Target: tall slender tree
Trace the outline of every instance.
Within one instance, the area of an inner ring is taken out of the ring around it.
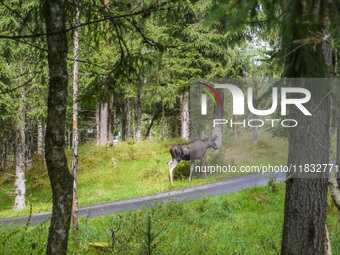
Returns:
[[[26,190],[25,181],[26,183],[25,174],[25,113],[25,100],[26,96],[25,89],[23,89],[22,97],[21,97],[19,109],[19,118],[17,126],[17,134],[15,156],[16,165],[15,190],[15,210],[25,209],[25,198]]]
[[[135,139],[138,143],[141,139],[142,131],[142,99],[141,97],[142,93],[142,89],[144,81],[144,77],[140,76],[137,81],[138,85],[136,101],[135,106],[135,112],[134,110],[135,116],[135,122],[134,120],[135,126]]]
[[[73,115],[72,150],[72,175],[74,179],[73,186],[73,203],[72,214],[73,228],[73,232],[77,232],[79,228],[78,221],[78,206],[77,183],[78,158],[78,104],[77,100],[78,94],[78,71],[79,49],[79,28],[76,28],[75,32],[74,41],[74,58],[73,81]],[[80,22],[79,0],[77,0],[76,12],[75,25],[78,26]]]
[[[189,129],[190,131],[189,122],[189,94],[187,90],[186,92],[184,92],[182,97],[181,100],[181,135],[182,139],[189,139]]]
[[[67,61],[67,55],[68,49],[65,28],[65,0],[46,0],[45,15],[47,35],[49,78],[48,108],[47,123],[45,140],[46,158],[47,167],[52,189],[53,205],[51,222],[50,226],[46,253],[59,255],[66,254],[67,250],[68,240],[72,209],[73,191],[73,178],[67,166],[67,159],[65,153],[65,131],[66,109],[68,80]]]

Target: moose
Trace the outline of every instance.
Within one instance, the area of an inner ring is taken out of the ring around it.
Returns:
[[[168,164],[171,184],[173,184],[173,171],[178,164],[182,160],[191,160],[189,182],[191,181],[194,167],[194,161],[199,158],[203,167],[205,166],[204,157],[207,151],[207,149],[212,148],[217,151],[218,146],[215,142],[218,138],[216,134],[211,137],[208,137],[204,139],[196,139],[188,143],[174,145],[170,148],[170,152],[172,157],[172,159],[166,162]],[[207,179],[207,172],[205,172],[205,176]]]

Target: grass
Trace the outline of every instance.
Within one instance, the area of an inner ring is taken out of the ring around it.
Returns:
[[[253,145],[249,134],[245,135],[241,135],[236,139],[234,139],[230,136],[225,138],[223,149],[218,154],[211,151],[208,152],[209,157],[208,164],[213,165],[226,165],[236,166],[236,169],[240,169],[241,166],[258,166],[265,165],[278,166],[287,164],[288,154],[288,143],[285,139],[273,138],[269,133],[261,133],[257,146]],[[238,171],[234,173],[219,173],[214,175],[215,177],[228,178],[235,176],[243,175],[244,173]]]
[[[184,141],[178,140],[156,141],[147,141],[140,143],[126,142],[120,143],[115,147],[108,148],[91,144],[80,146],[79,151],[78,188],[79,206],[84,206],[152,194],[191,186],[240,175],[240,173],[233,173],[209,175],[209,179],[199,178],[188,182],[189,166],[188,162],[181,162],[175,170],[174,177],[174,186],[170,185],[167,166],[165,162],[171,158],[169,151],[170,146]],[[27,190],[26,197],[26,210],[13,211],[14,199],[14,168],[0,174],[0,218],[29,214],[29,204],[32,204],[33,213],[51,211],[52,196],[46,168],[42,156],[34,155],[32,169],[26,172],[26,186]],[[287,142],[283,140],[273,139],[265,133],[260,136],[259,146],[254,147],[249,137],[240,137],[236,140],[226,137],[224,142],[225,147],[217,154],[210,150],[207,156],[210,162],[221,162],[221,164],[232,164],[238,166],[248,164],[260,164],[264,162],[275,164],[285,164],[287,159]],[[72,154],[70,149],[66,151],[70,168]]]
[[[188,203],[169,202],[169,204],[157,203],[142,210],[134,210],[119,214],[122,218],[121,224],[118,214],[114,214],[92,219],[84,217],[80,218],[80,232],[74,235],[70,232],[68,254],[148,254],[148,249],[152,249],[150,254],[274,254],[280,254],[282,225],[283,221],[285,183],[275,184],[276,188],[274,193],[270,186],[249,188],[233,194],[211,197],[204,197]],[[34,227],[24,226],[0,226],[0,254],[5,251],[9,254],[44,254],[47,238],[48,224],[44,223]],[[333,254],[340,254],[340,238],[338,233],[336,208],[329,202],[327,223],[332,243]],[[90,247],[88,243],[110,243],[111,239],[107,232],[109,228],[117,229],[120,224],[120,229],[116,234],[115,247],[103,252]]]

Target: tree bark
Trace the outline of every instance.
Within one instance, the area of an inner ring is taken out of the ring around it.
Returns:
[[[214,142],[220,147],[222,146],[223,136],[223,126],[225,125],[217,125],[213,128],[212,135],[217,135],[218,139]],[[223,105],[222,106],[220,104],[216,104],[214,107],[213,116],[214,119],[223,119]],[[223,89],[216,89],[217,92],[220,96],[222,103],[222,104],[224,104],[224,93]]]
[[[131,137],[131,117],[130,102],[130,98],[128,97],[126,98],[127,102],[126,101],[127,105],[127,128],[126,126],[127,134],[127,139],[129,140]]]
[[[72,147],[72,175],[74,179],[73,184],[73,204],[72,215],[73,229],[73,233],[75,233],[79,230],[78,219],[78,207],[77,184],[77,179],[78,157],[78,105],[77,101],[78,89],[78,69],[79,47],[79,28],[76,28],[75,32],[74,45],[74,59],[73,82],[73,124]],[[79,0],[77,0],[75,25],[78,26],[80,22]]]
[[[236,139],[237,137],[237,128],[236,124],[234,124],[233,124],[233,138]],[[232,118],[233,122],[234,123],[235,123],[236,123],[237,119],[237,115],[233,115],[233,120]]]
[[[143,77],[140,77],[138,87],[136,102],[135,113],[135,139],[138,143],[141,139],[142,133],[142,109],[141,95],[143,83]]]
[[[189,99],[189,93],[187,90],[183,95],[181,101],[181,135],[182,139],[189,139]],[[222,126],[221,124],[220,126]]]
[[[24,129],[26,130],[25,135],[25,167],[26,169],[24,170],[28,171],[31,169],[32,165],[32,156],[35,152],[34,139],[34,132],[35,134],[34,124],[35,124],[33,120],[31,119],[25,121],[26,128]],[[29,109],[26,109],[26,111],[29,111]],[[28,108],[27,105],[26,108]]]
[[[162,141],[166,140],[165,139],[165,111],[164,107],[165,109],[164,103],[162,103]]]
[[[16,160],[16,170],[15,185],[14,183],[15,189],[15,203],[14,210],[20,210],[25,208],[25,192],[26,194],[25,179],[25,88],[23,94],[20,101],[19,114],[19,119],[17,125],[18,135],[17,133],[15,154]]]
[[[332,171],[330,174],[329,181],[330,194],[335,205],[336,205],[338,213],[338,226],[340,232],[340,181],[339,176],[340,174],[335,172],[336,171]],[[336,133],[337,137],[336,150],[336,160],[335,165],[339,165],[340,161],[340,104],[337,99],[336,101],[335,99],[335,105],[336,111],[335,115],[336,125]],[[340,93],[340,89],[335,90],[335,98],[339,98]]]
[[[144,138],[146,139],[149,136],[150,141],[151,139],[151,129],[156,118],[156,115],[154,115],[149,121],[149,125],[146,133]]]
[[[256,126],[252,127],[251,126],[252,143],[255,147],[257,145],[258,141],[258,127]],[[255,86],[254,87],[253,98],[254,106],[257,110],[258,102],[258,84],[256,80],[254,83]],[[257,119],[258,116],[255,114],[253,114],[252,117],[252,119]]]
[[[38,119],[38,132],[37,147],[37,151],[39,155],[42,155],[43,153],[43,129],[41,120]]]
[[[289,173],[286,188],[284,219],[281,254],[325,254],[325,231],[327,196],[327,178],[311,177],[311,173],[299,174],[298,178],[291,178],[293,173]],[[320,32],[329,35],[326,12],[327,2],[319,0],[294,0],[294,12],[286,19],[283,34],[283,39],[287,55],[286,60],[286,77],[329,77],[332,69],[332,54],[329,42],[324,41],[314,45],[308,44],[300,46],[292,42],[310,37],[312,33]],[[312,87],[305,81],[301,86],[312,91],[312,98],[305,106],[309,109],[313,109],[312,116],[305,116],[295,106],[290,109],[290,119],[294,119],[300,124],[290,130],[288,165],[329,164],[330,140],[330,86],[326,84]],[[301,17],[297,23],[296,17]]]
[[[100,134],[99,132],[100,138],[100,145],[106,145],[107,141],[107,137],[108,117],[108,103],[103,103],[101,104],[100,115]]]
[[[68,77],[67,62],[67,38],[65,32],[59,32],[65,30],[64,21],[65,23],[64,0],[46,0],[45,15],[47,34],[48,57],[49,75],[48,109],[46,133],[45,138],[45,144],[46,162],[52,189],[53,205],[51,222],[48,239],[46,254],[52,254],[61,255],[66,254],[67,250],[68,240],[72,209],[73,189],[73,178],[69,171],[67,164],[67,159],[65,153],[65,130],[67,97]]]
[[[126,141],[126,140],[128,136],[128,123],[129,125],[128,116],[128,101],[127,97],[125,97],[126,94],[124,90],[123,97],[124,97],[123,102],[122,112],[121,123],[121,131],[122,141]]]
[[[100,106],[96,106],[96,124],[95,122],[96,128],[96,133],[97,145],[101,144],[100,143]]]
[[[109,138],[111,142],[114,136],[114,131],[115,127],[114,120],[115,116],[114,111],[114,97],[113,93],[110,99],[109,108]]]
[[[336,155],[336,164],[339,166],[340,164],[340,102],[336,102],[336,116],[337,130],[336,132],[337,136]],[[337,198],[339,199],[339,203],[340,201],[340,178],[339,180],[340,173],[338,172],[336,176],[335,174],[335,181],[337,181],[338,188],[337,189],[338,193]],[[337,205],[338,213],[338,226],[340,232],[340,203]],[[333,200],[334,202],[334,198],[332,196]],[[340,95],[340,90],[339,93]],[[339,171],[339,167],[338,168]]]
[[[3,170],[6,170],[7,166],[7,162],[8,152],[9,151],[8,148],[9,147],[8,142],[8,138],[7,138],[3,140],[3,149],[2,160],[2,164]]]

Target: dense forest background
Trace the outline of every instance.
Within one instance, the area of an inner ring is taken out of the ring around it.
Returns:
[[[190,80],[216,78],[248,78],[256,83],[258,77],[317,78],[333,78],[338,76],[339,1],[309,0],[291,0],[231,1],[227,0],[169,1],[148,0],[134,1],[86,1],[51,1],[0,1],[0,102],[0,171],[15,167],[15,210],[25,209],[25,171],[30,169],[34,153],[44,155],[53,194],[53,211],[46,254],[66,254],[73,202],[73,220],[77,219],[77,182],[78,144],[89,142],[112,147],[118,140],[139,142],[145,139],[189,138],[189,98]],[[317,176],[313,178],[288,178],[286,189],[285,214],[282,239],[282,254],[323,254],[325,247],[324,238],[327,232],[325,227],[328,180]],[[330,163],[331,139],[335,133],[338,113],[336,84],[330,83],[313,90],[309,107],[315,111],[311,119],[292,109],[289,117],[299,120],[300,125],[289,133],[274,129],[274,135],[289,139],[288,164]],[[258,106],[266,99],[266,91],[253,85]],[[73,146],[72,169],[68,169],[65,148]],[[253,145],[257,144],[257,134],[253,129]],[[310,88],[308,84],[301,84],[306,88]],[[229,130],[235,136],[236,130]],[[72,226],[77,230],[77,222]]]

